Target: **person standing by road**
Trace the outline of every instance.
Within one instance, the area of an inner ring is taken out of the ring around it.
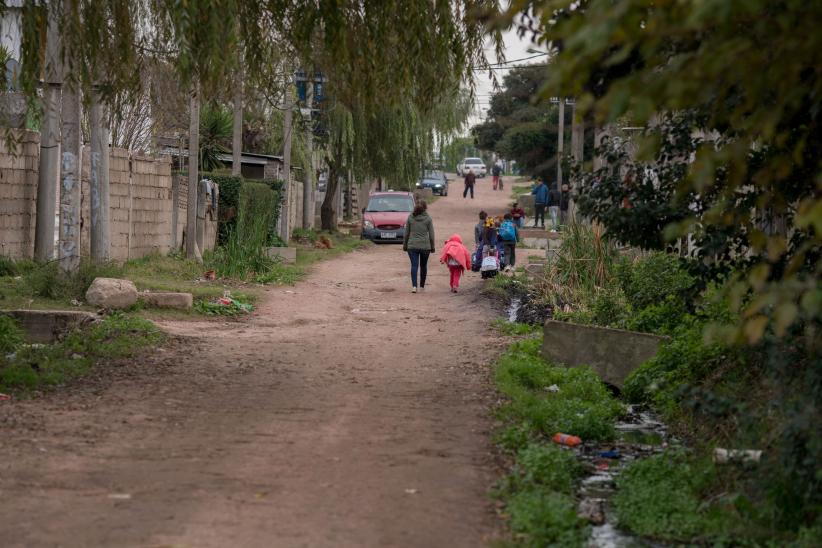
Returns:
[[[476,177],[474,174],[472,169],[469,169],[468,173],[465,175],[464,182],[465,187],[463,195],[464,199],[470,191],[471,199],[474,199],[474,186],[476,181]]]
[[[492,180],[493,190],[497,191],[498,187],[502,189],[500,182],[501,182],[500,178],[502,171],[502,169],[498,161],[492,166]]]
[[[548,197],[548,209],[552,224],[551,232],[553,233],[557,232],[558,224],[558,217],[561,201],[561,195],[555,184],[551,186]]]
[[[523,208],[519,206],[518,202],[514,202],[510,212],[512,216],[513,221],[517,228],[521,228],[524,224],[525,212]]]
[[[543,179],[539,179],[538,184],[532,189],[531,193],[535,198],[535,206],[534,227],[540,226],[544,228],[544,224],[545,210],[547,206],[549,193],[548,188]]]
[[[417,273],[419,269],[419,287],[420,291],[424,290],[427,276],[427,266],[429,255],[435,251],[435,244],[434,229],[432,219],[427,213],[427,203],[421,199],[416,205],[412,213],[406,221],[403,244],[403,250],[408,253],[411,264],[412,293],[417,293]]]
[[[503,247],[506,266],[506,270],[514,270],[516,259],[515,255],[516,251],[516,246],[519,240],[519,231],[514,221],[511,213],[505,213],[503,221],[499,229],[499,236]]]

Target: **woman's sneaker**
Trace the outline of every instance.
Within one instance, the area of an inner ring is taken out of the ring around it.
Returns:
[[[417,287],[413,287],[413,285],[411,291],[413,293],[417,293]]]

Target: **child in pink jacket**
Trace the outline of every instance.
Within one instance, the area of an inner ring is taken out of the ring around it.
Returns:
[[[471,261],[471,255],[467,248],[463,245],[461,237],[456,233],[448,239],[443,248],[440,260],[441,263],[447,264],[450,272],[450,281],[451,291],[455,293],[458,291],[459,283],[463,270],[470,269]]]

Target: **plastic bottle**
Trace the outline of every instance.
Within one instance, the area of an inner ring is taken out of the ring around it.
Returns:
[[[562,433],[556,433],[552,438],[555,443],[572,447],[576,447],[582,443],[582,441],[579,437]]]

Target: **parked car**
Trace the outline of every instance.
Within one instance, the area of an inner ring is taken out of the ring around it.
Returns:
[[[476,177],[481,178],[485,177],[487,173],[487,167],[481,158],[473,157],[466,157],[457,166],[457,173],[459,176],[463,176],[467,174],[469,170],[473,171]]]
[[[384,242],[399,243],[403,241],[406,220],[415,207],[415,200],[412,192],[404,192],[385,191],[387,192],[375,192],[370,194],[368,205],[363,209],[361,238],[370,240],[376,243]]]
[[[448,180],[443,171],[435,170],[427,170],[421,178],[416,182],[416,188],[421,189],[427,188],[431,189],[434,194],[438,194],[442,196],[448,196]]]

